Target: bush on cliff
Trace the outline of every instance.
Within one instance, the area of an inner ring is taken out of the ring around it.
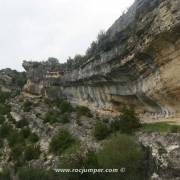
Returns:
[[[73,110],[73,108],[70,103],[64,100],[60,103],[59,107],[62,114],[65,113],[71,113]]]
[[[20,73],[16,73],[12,80],[14,85],[15,83],[18,87],[23,88],[23,87],[25,84],[27,80],[26,77],[26,73],[24,72]]]
[[[101,122],[97,122],[95,125],[94,130],[93,128],[93,133],[94,137],[98,140],[102,140],[106,138],[109,134],[110,132],[108,127],[105,123]]]
[[[75,140],[72,136],[67,130],[61,129],[56,135],[52,137],[49,147],[49,151],[55,154],[59,155],[68,148],[75,142]]]
[[[16,123],[16,127],[18,128],[22,128],[26,126],[28,126],[29,123],[28,122],[26,119],[23,119],[17,122]]]
[[[11,159],[12,160],[19,164],[23,163],[24,162],[23,157],[24,145],[19,144],[17,145],[13,146],[15,147],[11,147],[10,157]]]
[[[8,136],[12,131],[12,126],[9,125],[5,123],[1,125],[0,130],[0,138],[4,138]]]
[[[58,122],[59,123],[68,123],[69,121],[69,114],[67,113],[62,114],[62,113],[56,110],[50,110],[50,111],[46,113],[44,121],[45,123],[49,122],[51,124]]]
[[[39,141],[39,137],[36,133],[32,133],[32,131],[28,137],[28,141],[32,143],[35,143]]]
[[[10,98],[11,94],[8,92],[4,92],[0,91],[0,103],[5,103],[6,99]]]
[[[22,134],[22,135],[25,139],[29,137],[31,133],[31,130],[30,129],[26,127],[27,128],[23,128],[20,133]]]
[[[11,109],[12,108],[8,105],[0,103],[0,114],[2,115],[6,115],[10,113]]]
[[[19,144],[24,144],[25,142],[25,140],[22,134],[18,131],[13,129],[12,131],[11,129],[11,131],[7,138],[9,146],[12,147]]]
[[[29,161],[34,159],[38,159],[41,153],[40,148],[40,146],[38,145],[29,145],[25,148],[24,155],[24,160]]]
[[[89,108],[84,106],[78,106],[76,109],[77,118],[80,118],[82,116],[86,116],[92,118],[90,117],[94,117],[93,116]]]
[[[0,115],[0,124],[3,124],[5,121],[5,117],[2,115]]]
[[[62,114],[59,118],[59,122],[65,124],[70,122],[70,118],[68,114],[69,113],[64,113],[66,114]]]
[[[58,121],[58,116],[61,115],[57,112],[59,111],[51,110],[47,112],[45,116],[44,122],[47,123],[48,122],[52,124]]]
[[[27,100],[27,101],[24,102],[23,107],[24,112],[29,112],[32,108],[33,103]]]

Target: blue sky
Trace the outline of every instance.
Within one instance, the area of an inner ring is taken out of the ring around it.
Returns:
[[[1,26],[0,35],[0,69],[8,67],[13,69],[22,70],[21,64],[23,60],[45,60],[49,57],[57,57],[60,62],[64,62],[70,56],[72,57],[76,54],[83,54],[93,40],[95,40],[99,31],[108,29],[121,14],[125,10],[132,4],[134,0],[60,0],[0,0],[0,28]]]

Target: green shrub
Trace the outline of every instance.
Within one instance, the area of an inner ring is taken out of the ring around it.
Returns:
[[[14,125],[16,122],[16,121],[9,112],[7,115],[8,121],[12,122]]]
[[[48,105],[48,106],[52,106],[53,102],[53,101],[47,98],[45,98],[44,101],[44,103]]]
[[[23,136],[20,132],[16,130],[12,130],[9,134],[7,138],[9,146],[12,147],[19,144],[24,144],[25,142],[25,140]]]
[[[12,130],[12,126],[9,125],[5,123],[6,124],[3,124],[0,128],[0,137],[3,138],[7,137],[11,132]]]
[[[97,154],[98,163],[101,169],[102,168],[106,169],[114,168],[118,169],[125,168],[127,172],[123,173],[114,173],[106,174],[105,180],[106,179],[113,179],[113,180],[117,179],[128,180],[132,178],[133,176],[133,180],[136,180],[147,179],[143,177],[144,175],[142,171],[140,170],[143,165],[142,163],[143,161],[144,154],[140,146],[136,144],[134,140],[130,137],[126,135],[122,135],[118,134],[119,135],[113,136],[104,143],[103,147]]]
[[[59,120],[60,114],[61,116],[60,112],[59,112],[56,110],[49,110],[51,111],[47,112],[44,120],[45,123],[49,122],[51,124],[58,122]]]
[[[18,180],[60,180],[60,178],[58,178],[58,176],[59,174],[52,171],[48,171],[43,169],[28,167],[23,167],[25,168],[21,168],[19,169],[17,174]]]
[[[110,132],[108,127],[105,123],[101,122],[97,122],[95,125],[94,130],[93,128],[93,133],[94,137],[98,140],[102,140],[106,138],[109,134]]]
[[[123,108],[122,113],[120,116],[120,131],[123,133],[132,133],[141,127],[140,121],[136,114],[135,113],[133,109],[128,108],[124,107],[126,108]]]
[[[26,139],[27,138],[31,135],[31,130],[28,128],[23,128],[21,131],[22,136]]]
[[[24,146],[23,146],[19,144],[11,148],[11,152],[10,155],[11,159],[17,162],[22,162],[23,160],[23,156]]]
[[[76,124],[79,126],[83,125],[82,124],[82,122],[80,118],[76,118]]]
[[[82,116],[86,116],[91,118],[92,117],[93,117],[91,113],[90,109],[84,106],[80,106],[76,108],[76,109],[77,118],[80,118]]]
[[[11,107],[9,105],[3,104],[0,103],[0,114],[3,115],[9,114],[11,110]]]
[[[0,147],[1,149],[4,145],[4,140],[2,139],[0,139]]]
[[[16,123],[16,127],[18,128],[22,128],[26,126],[28,126],[29,123],[28,122],[26,119],[23,119],[21,120]]]
[[[2,172],[0,172],[0,180],[11,180],[10,171],[11,170],[5,169],[4,168]]]
[[[27,79],[26,78],[26,73],[24,72],[20,72],[22,73],[16,72],[14,70],[14,74],[12,78],[12,83],[20,88],[22,88],[25,84]]]
[[[15,144],[15,145],[11,147],[11,151],[10,155],[11,159],[17,162],[18,163],[22,163],[26,161],[29,161],[34,159],[38,159],[41,153],[40,148],[40,146],[38,145],[34,145],[30,144],[26,146],[23,142],[22,144]]]
[[[27,101],[24,102],[23,107],[24,112],[28,112],[31,111],[33,103],[27,100]]]
[[[5,103],[5,102],[9,97],[10,99],[11,93],[7,92],[4,92],[0,91],[0,103]]]
[[[69,113],[73,111],[73,108],[70,103],[64,100],[60,103],[59,108],[62,114],[65,113]]]
[[[0,124],[3,124],[5,121],[5,117],[2,115],[0,115]]]
[[[80,148],[79,144],[76,145],[72,147],[74,148],[70,148],[70,151],[66,151],[60,159],[60,168],[71,169],[82,169],[87,168],[85,169],[90,169],[94,168],[94,169],[98,168],[98,164],[97,159],[95,152],[91,151],[84,153],[85,151],[84,149]],[[77,173],[65,173],[61,176],[65,179],[75,179],[82,180],[86,179],[93,180],[99,179],[97,175],[93,175],[92,173],[83,173],[85,174]]]
[[[64,152],[63,156],[60,157],[60,167],[63,168],[79,168],[83,165],[82,161],[84,157],[84,156],[80,147],[80,143],[78,142],[79,143],[75,143],[69,148]]]
[[[115,132],[120,130],[120,125],[121,127],[120,121],[121,120],[117,119],[115,120],[110,123],[110,127],[112,132]]]
[[[69,117],[68,113],[66,113],[62,114],[62,113],[56,110],[50,110],[48,113],[47,111],[44,121],[46,123],[48,122],[52,124],[57,122],[60,123],[68,123],[69,121]]]
[[[61,129],[54,137],[52,137],[49,147],[50,152],[54,152],[52,153],[59,155],[73,144],[75,141],[70,133],[66,130]]]
[[[23,72],[18,76],[16,78],[16,84],[21,88],[23,88],[26,83],[27,79],[26,78],[26,74],[27,73]]]
[[[70,119],[69,121],[69,116],[66,112],[65,114],[62,114],[59,118],[59,122],[65,124],[65,123],[69,123]]]
[[[40,148],[40,146],[38,145],[27,145],[29,146],[25,147],[24,156],[24,160],[29,161],[34,159],[38,159],[41,153]]]
[[[30,133],[29,138],[28,136],[28,140],[32,143],[35,143],[39,141],[39,136],[38,135],[34,133]]]
[[[25,128],[24,128],[20,131],[21,135],[25,138],[23,139],[27,139],[27,141],[31,143],[35,143],[39,141],[39,137],[36,133],[32,133],[31,130],[27,127]]]

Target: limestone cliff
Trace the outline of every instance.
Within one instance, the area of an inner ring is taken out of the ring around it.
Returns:
[[[118,111],[123,105],[131,105],[135,106],[137,111],[141,113],[148,113],[152,115],[167,116],[173,116],[180,112],[180,47],[180,0],[137,0],[129,9],[127,13],[122,15],[109,29],[106,34],[106,40],[102,47],[95,53],[91,53],[85,61],[81,62],[79,66],[69,67],[68,63],[66,64],[60,64],[48,62],[37,63],[25,61],[23,65],[27,72],[28,82],[24,88],[25,92],[37,95],[43,95],[57,97],[66,97],[69,101],[73,103],[87,106],[94,110],[101,112],[106,112],[110,113],[114,111]]]

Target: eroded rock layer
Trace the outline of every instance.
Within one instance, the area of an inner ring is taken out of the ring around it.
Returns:
[[[110,113],[114,111],[118,111],[123,105],[131,105],[135,106],[137,111],[141,113],[149,113],[154,115],[167,116],[173,116],[180,112],[180,33],[180,0],[136,0],[134,4],[129,8],[128,12],[120,17],[107,32],[108,38],[106,45],[109,48],[103,49],[90,57],[79,66],[72,69],[68,69],[68,64],[58,65],[55,66],[46,62],[39,63],[25,62],[23,65],[27,72],[28,82],[24,88],[25,92],[37,95],[45,95],[51,97],[66,97],[70,102],[81,105],[87,106],[94,110],[101,112],[106,112]]]

